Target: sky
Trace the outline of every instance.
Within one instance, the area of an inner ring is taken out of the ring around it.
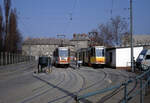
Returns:
[[[31,37],[35,38],[36,37],[43,37],[41,38],[50,37],[55,37],[56,39],[57,35],[58,35],[62,34],[66,36],[66,38],[72,38],[73,33],[87,33],[97,28],[99,24],[105,23],[109,21],[111,17],[121,16],[123,18],[129,23],[129,1],[131,0],[12,0],[12,8],[16,8],[17,9],[18,19],[18,27],[24,38]],[[150,0],[133,0],[133,34],[150,34]],[[0,0],[0,4],[4,9],[3,4],[3,0]],[[112,9],[112,13],[111,15],[111,11]],[[58,37],[61,38],[63,37]]]

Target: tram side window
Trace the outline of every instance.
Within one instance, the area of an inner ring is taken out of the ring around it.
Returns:
[[[91,50],[91,56],[93,56],[93,47]]]
[[[68,55],[70,56],[71,53],[69,48],[68,52],[69,50]]]
[[[105,55],[104,51],[105,52],[103,48],[102,52],[102,56],[103,56]]]
[[[93,50],[93,56],[96,56],[95,49],[94,47]]]
[[[81,52],[79,52],[79,60],[81,60]]]
[[[91,56],[95,56],[95,49],[93,47],[91,50]]]
[[[146,60],[150,60],[150,55],[146,55]]]

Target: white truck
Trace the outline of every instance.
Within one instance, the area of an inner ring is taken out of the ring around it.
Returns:
[[[136,61],[136,64],[137,68],[143,71],[148,70],[146,69],[150,68],[150,49],[146,49],[142,50],[142,51],[139,55]]]

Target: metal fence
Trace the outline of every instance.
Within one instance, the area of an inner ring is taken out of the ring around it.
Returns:
[[[78,96],[77,96],[74,98],[76,102],[76,103],[80,103],[80,100],[93,96],[97,94],[101,94],[114,90],[116,90],[122,87],[123,89],[124,96],[123,97],[121,100],[122,103],[126,103],[135,97],[135,96],[140,95],[140,103],[144,103],[144,97],[146,90],[150,85],[150,67],[147,66],[148,70],[147,68],[147,71],[144,72],[133,79],[131,79],[121,84],[115,86],[109,87],[111,88],[106,88],[101,90],[95,91],[97,92],[92,92]],[[136,85],[129,91],[128,88],[127,88],[130,83],[134,83],[134,81]],[[138,84],[140,85],[139,89],[136,89],[135,91],[135,89],[137,85]],[[134,90],[134,94],[133,92]]]
[[[30,61],[35,60],[35,57],[34,56],[30,56],[19,54],[10,53],[6,52],[0,52],[0,66],[4,65],[13,64],[17,63]]]

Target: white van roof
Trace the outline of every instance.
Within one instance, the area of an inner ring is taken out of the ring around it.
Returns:
[[[145,53],[150,55],[150,49],[147,49],[147,53]]]

